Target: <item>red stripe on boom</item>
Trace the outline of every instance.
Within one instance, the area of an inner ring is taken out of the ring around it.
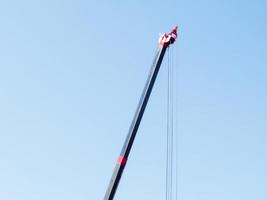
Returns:
[[[127,158],[123,156],[120,155],[118,158],[117,163],[121,165],[125,165],[127,162]]]

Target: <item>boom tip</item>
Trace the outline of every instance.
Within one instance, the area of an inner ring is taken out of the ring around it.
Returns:
[[[171,44],[174,43],[177,38],[177,36],[178,26],[176,26],[178,25],[174,26],[171,32],[167,33],[164,34],[160,36],[159,43],[162,46],[167,47]]]

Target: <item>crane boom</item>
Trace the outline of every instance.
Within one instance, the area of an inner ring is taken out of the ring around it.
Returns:
[[[127,161],[129,155],[138,129],[148,101],[160,68],[162,61],[166,51],[170,44],[174,43],[177,37],[177,25],[170,33],[166,33],[160,36],[158,48],[149,74],[142,94],[136,111],[133,119],[127,136],[123,147],[119,156],[112,176],[104,198],[104,200],[113,200],[115,194],[123,172],[126,165]]]

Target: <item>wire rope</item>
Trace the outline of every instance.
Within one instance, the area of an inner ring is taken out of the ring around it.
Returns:
[[[175,84],[176,86],[176,70],[174,69],[175,61],[174,63],[173,49],[169,47],[168,49],[167,70],[167,74],[168,78],[167,83],[167,124],[166,159],[166,191],[165,196],[166,200],[178,199],[178,160],[177,156],[178,154],[177,129],[176,125],[177,119],[176,109],[177,107],[175,103],[175,99],[177,98]]]

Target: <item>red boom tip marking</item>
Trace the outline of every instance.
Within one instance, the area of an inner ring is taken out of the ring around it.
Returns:
[[[118,158],[117,163],[121,165],[125,165],[127,162],[127,158],[123,156],[120,155]]]
[[[167,47],[171,44],[174,43],[177,38],[177,31],[178,27],[176,25],[172,30],[171,32],[167,33],[164,34],[160,36],[159,40],[159,44],[162,46]]]

